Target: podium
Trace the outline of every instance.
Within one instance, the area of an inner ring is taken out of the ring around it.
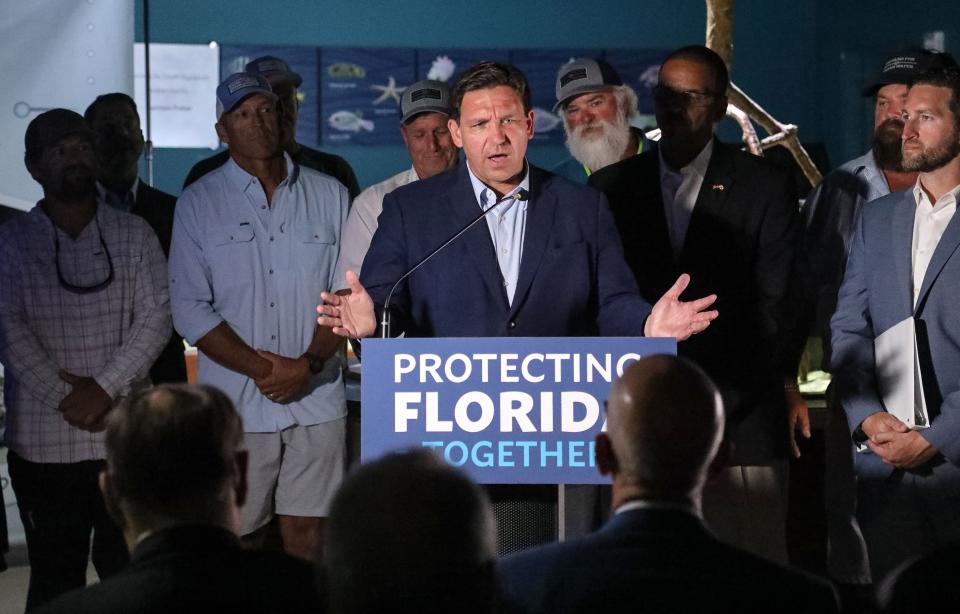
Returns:
[[[566,536],[566,515],[585,511],[564,506],[565,485],[608,485],[609,480],[597,472],[593,438],[606,427],[604,407],[611,385],[629,364],[648,354],[676,354],[676,341],[671,338],[581,338],[488,338],[368,339],[363,342],[361,393],[364,417],[361,426],[361,462],[392,452],[418,447],[430,448],[446,462],[466,472],[476,482],[487,485],[497,515],[499,552],[504,554]]]

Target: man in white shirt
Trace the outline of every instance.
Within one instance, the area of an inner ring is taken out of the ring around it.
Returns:
[[[937,68],[916,79],[904,104],[903,169],[920,173],[913,189],[885,196],[864,209],[850,248],[850,255],[832,324],[834,382],[855,441],[866,446],[854,459],[858,478],[858,518],[867,545],[872,575],[875,582],[910,556],[927,553],[948,541],[960,539],[960,432],[960,325],[955,311],[960,297],[960,220],[954,215],[960,190],[960,71],[954,66]],[[918,365],[923,397],[931,422],[925,430],[912,430],[891,413],[897,408],[886,407],[879,391],[874,340],[894,326],[911,317],[915,324]]]
[[[433,176],[454,167],[458,160],[457,149],[452,140],[447,124],[451,112],[449,87],[443,81],[423,80],[406,87],[400,101],[400,132],[412,162],[412,167],[366,189],[354,200],[343,230],[342,245],[334,279],[339,283],[344,282],[346,270],[351,270],[359,275],[364,258],[378,225],[378,218],[382,210],[384,196],[398,187]]]

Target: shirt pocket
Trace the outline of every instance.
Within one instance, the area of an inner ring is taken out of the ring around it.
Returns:
[[[318,225],[304,225],[295,229],[291,248],[291,268],[299,270],[315,271],[319,269],[326,269],[334,266],[338,255],[338,243],[336,235],[331,228]]]
[[[233,225],[213,227],[207,231],[207,243],[210,247],[207,258],[215,285],[231,285],[248,282],[250,272],[257,270],[257,263],[255,239],[255,234],[252,224]]]

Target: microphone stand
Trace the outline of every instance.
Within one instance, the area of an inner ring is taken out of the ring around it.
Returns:
[[[432,251],[418,262],[398,279],[389,292],[385,300],[380,323],[381,329],[381,338],[385,339],[391,337],[390,301],[399,284],[406,279],[434,256],[456,240],[486,216],[493,209],[508,201],[526,201],[529,197],[528,190],[522,189],[516,193],[503,197],[485,209],[475,218],[447,240]]]

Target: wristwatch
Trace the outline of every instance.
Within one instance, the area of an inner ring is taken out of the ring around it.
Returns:
[[[308,352],[304,352],[301,357],[307,359],[311,374],[317,374],[324,368],[325,360],[315,354]]]

